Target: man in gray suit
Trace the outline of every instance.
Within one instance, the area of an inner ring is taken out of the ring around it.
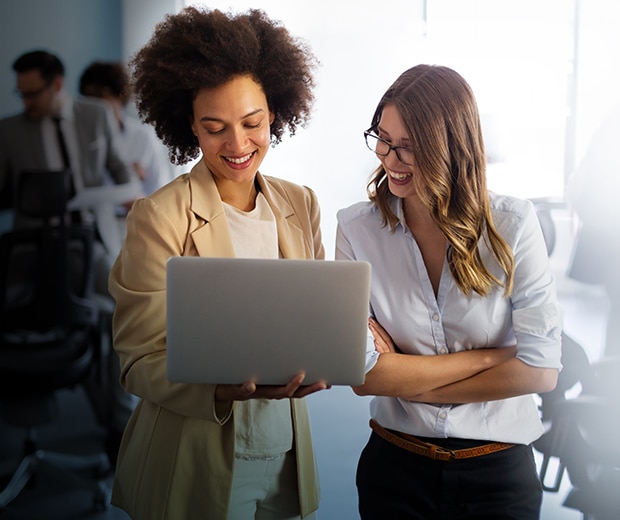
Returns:
[[[21,56],[12,65],[17,77],[17,92],[23,100],[24,111],[0,121],[0,207],[12,207],[19,174],[25,170],[59,169],[70,168],[73,176],[73,184],[78,195],[72,209],[82,209],[85,218],[92,218],[109,253],[115,255],[118,251],[118,245],[108,240],[110,233],[96,217],[105,205],[132,200],[140,191],[139,178],[121,154],[118,140],[120,136],[113,122],[113,115],[103,102],[87,98],[74,99],[64,90],[64,66],[56,56],[45,51],[32,51]],[[107,274],[104,269],[102,279],[98,281],[103,293],[107,292]],[[21,215],[14,215],[16,226],[26,223]],[[66,155],[58,137],[58,130],[62,133]]]
[[[108,296],[107,289],[108,274],[119,247],[110,236],[109,226],[104,222],[105,216],[114,210],[116,204],[132,200],[140,190],[139,181],[128,162],[121,156],[112,115],[102,102],[86,99],[74,99],[64,90],[64,66],[58,57],[45,51],[38,50],[21,55],[13,65],[17,81],[17,92],[23,100],[24,112],[0,120],[0,208],[14,208],[18,177],[22,171],[70,169],[76,197],[70,203],[70,209],[79,210],[82,220],[95,226],[100,240],[96,246],[95,291],[104,297]],[[110,456],[114,459],[117,441],[134,406],[134,399],[121,389],[118,379],[118,360],[110,347],[108,354],[109,361],[110,395],[106,397],[105,410],[100,411],[101,420],[109,431]],[[14,227],[35,225],[33,221],[14,211]]]

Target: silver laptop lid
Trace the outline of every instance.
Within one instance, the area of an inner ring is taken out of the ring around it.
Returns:
[[[340,261],[182,257],[172,257],[167,264],[167,374],[170,381],[187,383],[240,384],[252,378],[259,384],[286,384],[300,369],[306,372],[305,385],[324,380],[333,385],[358,385],[364,382],[365,353],[368,334],[367,322],[369,309],[370,263],[358,261]]]

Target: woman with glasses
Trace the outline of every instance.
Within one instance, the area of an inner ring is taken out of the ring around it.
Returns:
[[[175,162],[182,165],[201,154],[194,168],[145,198],[136,201],[128,215],[126,239],[110,276],[110,290],[117,302],[114,317],[114,346],[121,360],[121,383],[141,399],[125,430],[119,451],[112,501],[136,519],[182,519],[229,520],[313,518],[319,495],[305,396],[327,387],[321,382],[302,386],[303,374],[294,375],[286,386],[263,386],[250,381],[240,385],[171,383],[166,376],[166,261],[173,256],[198,256],[323,259],[318,200],[310,189],[257,172],[270,146],[279,142],[284,132],[306,122],[312,109],[315,59],[306,45],[258,9],[237,15],[216,10],[188,8],[161,21],[148,43],[136,55],[132,62],[134,90],[140,115],[153,126]],[[244,326],[242,315],[238,323],[221,326]]]
[[[560,367],[561,316],[542,233],[532,203],[487,191],[484,146],[477,107],[471,88],[459,74],[447,67],[420,65],[405,71],[382,96],[364,138],[380,162],[368,185],[369,199],[338,212],[336,258],[366,260],[372,264],[371,315],[370,325],[375,340],[368,343],[366,383],[354,389],[357,394],[377,396],[370,403],[372,434],[360,458],[357,475],[361,519],[538,519],[542,498],[531,443],[544,432],[533,394],[554,389]]]

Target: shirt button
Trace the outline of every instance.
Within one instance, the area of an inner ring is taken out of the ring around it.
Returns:
[[[445,354],[447,353],[447,349],[442,347],[441,349],[440,347],[439,353],[441,354]]]
[[[439,416],[441,419],[445,419],[447,417],[447,413],[445,412],[441,412],[439,415]]]
[[[439,320],[439,316],[438,314],[434,314],[432,317],[433,321],[437,321]]]

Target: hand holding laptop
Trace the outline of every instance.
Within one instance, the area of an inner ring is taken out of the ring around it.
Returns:
[[[319,391],[331,388],[331,386],[322,381],[309,385],[303,385],[305,374],[302,372],[298,372],[287,385],[258,385],[251,380],[240,385],[220,384],[217,386],[215,396],[217,401],[233,401],[231,400],[243,401],[255,398],[272,399],[295,398],[302,398]]]

